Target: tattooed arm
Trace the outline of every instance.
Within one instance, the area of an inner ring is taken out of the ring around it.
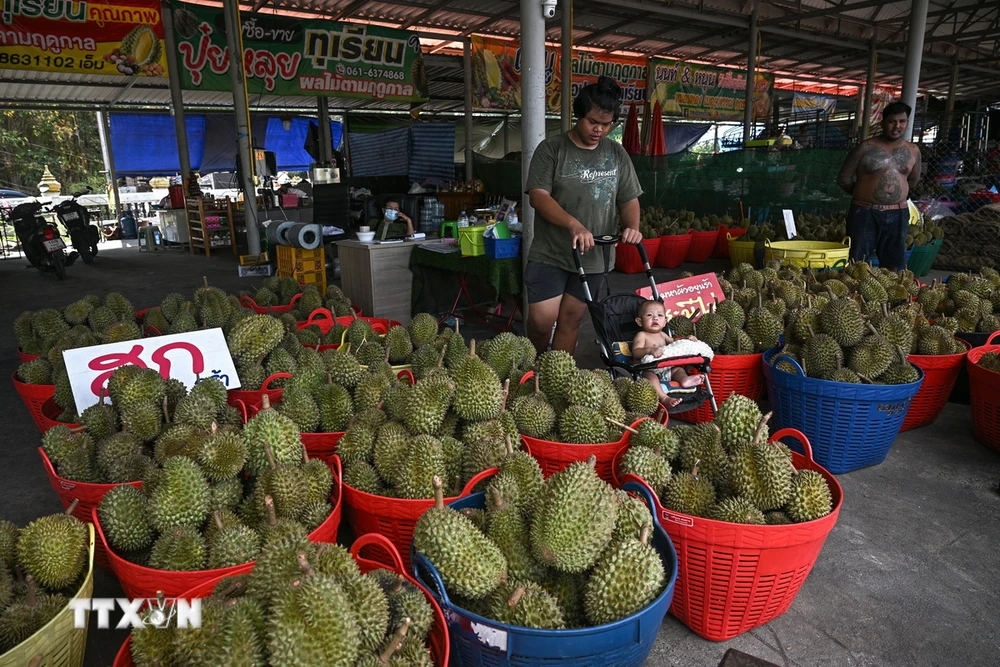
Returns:
[[[915,161],[913,166],[907,177],[908,189],[911,190],[916,186],[920,179],[922,167],[921,154],[919,148],[914,151],[915,155]]]
[[[859,167],[861,159],[866,149],[866,143],[862,142],[849,153],[836,179],[837,184],[848,194],[853,194],[854,188],[856,181],[856,173]]]

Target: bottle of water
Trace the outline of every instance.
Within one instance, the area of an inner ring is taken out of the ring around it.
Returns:
[[[470,226],[469,218],[464,210],[463,210],[460,215],[457,222],[459,228],[465,228]]]

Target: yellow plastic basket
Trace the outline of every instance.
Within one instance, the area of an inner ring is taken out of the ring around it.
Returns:
[[[731,262],[733,267],[735,267],[742,263],[755,264],[754,257],[754,251],[755,241],[749,240],[742,240],[742,236],[734,238],[732,235],[727,233],[729,252]]]
[[[33,635],[15,647],[0,656],[0,667],[23,667],[30,664],[33,659],[40,656],[39,667],[81,667],[84,661],[88,627],[80,629],[74,628],[74,610],[68,606]],[[93,572],[95,539],[95,531],[92,523],[88,523],[89,539],[89,555],[87,576],[73,598],[92,598],[94,584]]]
[[[787,241],[771,242],[765,241],[765,261],[778,260],[783,264],[790,264],[805,268],[838,268],[847,264],[850,250],[850,239],[846,236],[842,243],[811,241]]]

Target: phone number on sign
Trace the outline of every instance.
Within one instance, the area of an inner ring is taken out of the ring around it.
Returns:
[[[71,69],[103,70],[108,63],[95,59],[89,55],[83,58],[78,58],[71,56],[43,56],[15,53],[0,52],[0,65],[29,66],[40,66]]]
[[[364,76],[371,79],[377,79],[403,81],[407,78],[404,71],[400,70],[388,70],[376,68],[367,68],[351,66],[339,66],[336,71],[345,76]]]

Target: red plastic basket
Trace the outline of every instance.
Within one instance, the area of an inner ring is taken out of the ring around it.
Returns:
[[[656,258],[656,267],[675,268],[684,262],[688,252],[692,239],[692,234],[689,232],[684,234],[663,236],[659,237],[660,243]]]
[[[594,455],[597,460],[595,469],[599,477],[607,482],[612,480],[612,464],[615,454],[630,443],[631,432],[626,430],[621,439],[616,442],[588,444],[576,444],[548,441],[521,435],[522,440],[538,462],[546,479],[575,462],[587,460],[590,455]],[[635,420],[632,427],[645,419]]]
[[[413,530],[416,522],[422,514],[434,504],[434,499],[405,499],[393,498],[366,493],[343,484],[343,492],[348,522],[355,535],[375,533],[385,536],[396,548],[406,562],[407,569]],[[471,494],[478,483],[500,471],[497,467],[480,472],[465,485],[460,495],[444,499],[445,504]],[[340,465],[339,457],[335,455],[331,458]]]
[[[297,330],[303,330],[315,324],[325,336],[337,322],[337,318],[329,309],[323,308],[318,308],[311,313],[306,320],[297,322]]]
[[[72,429],[80,427],[80,424],[60,422],[58,418],[62,411],[55,403],[53,399],[49,399],[42,405],[41,414],[41,421],[39,426],[43,433],[58,425],[64,425]]]
[[[741,394],[759,402],[766,386],[762,364],[762,353],[747,355],[715,355],[710,364],[709,380],[717,405],[721,405],[731,394]],[[701,423],[715,420],[710,406],[703,402],[698,408],[674,415],[675,419],[691,423]]]
[[[729,234],[734,238],[738,238],[748,231],[742,227],[732,228],[727,228],[720,225],[718,232],[718,237],[711,257],[722,259],[730,259],[728,240]]]
[[[994,343],[1000,332],[994,332],[988,339],[985,345],[974,348],[968,352],[966,364],[968,369],[974,437],[982,444],[1000,453],[1000,373],[979,366],[978,362],[983,355],[989,352],[1000,352],[1000,345]]]
[[[450,639],[443,612],[436,600],[421,584],[412,577],[395,547],[383,536],[376,534],[366,534],[355,540],[350,549],[362,574],[381,568],[389,568],[423,591],[433,610],[434,620],[428,640],[429,645],[436,667],[448,667],[450,655]],[[224,577],[219,577],[196,586],[179,597],[185,599],[208,597]],[[130,641],[126,639],[116,656],[113,667],[135,667],[130,652]],[[366,550],[379,549],[386,553],[380,558],[374,559],[362,557],[360,552]],[[252,564],[238,566],[242,569],[238,574],[252,570]]]
[[[282,314],[290,311],[294,308],[301,297],[301,293],[292,296],[288,305],[270,306],[263,307],[257,305],[255,301],[249,296],[241,296],[239,299],[241,305],[246,308],[253,310],[258,314]]]
[[[629,244],[618,242],[615,248],[615,269],[623,273],[630,274],[643,273],[645,269],[636,246],[633,244]],[[657,258],[660,244],[660,238],[654,238],[650,239],[643,239],[642,243],[645,247],[651,266],[655,264],[655,259]]]
[[[26,363],[31,361],[39,357],[41,355],[35,354],[31,354],[23,352],[18,346],[17,352],[19,359],[21,363]]]
[[[247,564],[217,569],[194,571],[166,571],[141,566],[123,559],[110,549],[100,525],[96,506],[91,512],[91,520],[95,525],[101,546],[107,551],[110,563],[110,568],[120,582],[126,597],[133,598],[144,597],[155,597],[158,591],[162,591],[166,597],[176,597],[198,585],[219,577],[233,575],[245,570]],[[341,519],[342,481],[339,460],[328,459],[327,463],[333,472],[334,483],[330,499],[333,509],[327,519],[308,536],[310,541],[335,543]]]
[[[270,388],[270,383],[277,379],[290,379],[293,375],[286,373],[277,373],[267,377],[260,390],[250,390],[234,389],[227,392],[228,397],[227,401],[230,405],[237,406],[237,402],[241,401],[247,406],[257,405],[261,403],[263,395],[267,395],[272,404],[278,402],[283,394],[283,389],[279,388]]]
[[[788,525],[758,525],[736,524],[697,517],[664,509],[655,493],[650,492],[656,501],[656,517],[677,548],[679,571],[671,613],[701,637],[714,641],[725,641],[771,621],[788,610],[819,556],[826,538],[836,524],[843,499],[843,490],[834,476],[815,462],[807,436],[794,429],[781,429],[770,439],[795,438],[807,453],[792,452],[794,468],[818,471],[826,480],[832,494],[833,510],[829,515],[813,521]],[[617,476],[617,465],[624,448],[615,459],[616,487],[629,481],[646,482],[633,475]]]
[[[716,246],[718,239],[718,230],[700,231],[691,232],[691,241],[685,257],[685,262],[704,263],[710,257]]]
[[[325,459],[330,457],[336,452],[337,446],[340,440],[345,434],[345,432],[311,433],[301,432],[300,438],[310,458],[321,458]]]
[[[353,315],[337,317],[336,322],[348,328],[353,320],[358,319],[367,321],[376,334],[385,335],[391,327],[402,325],[397,321],[385,318],[367,317]]]
[[[11,375],[15,389],[21,398],[38,428],[44,432],[46,430],[45,425],[47,422],[42,410],[44,403],[54,397],[55,385],[35,385],[22,382],[18,379],[16,372]]]
[[[961,339],[956,338],[966,348],[962,353],[949,355],[909,355],[908,360],[924,371],[925,379],[918,392],[911,401],[906,417],[901,428],[901,432],[933,423],[945,405],[962,369],[971,344]]]
[[[57,494],[64,508],[68,508],[74,500],[79,501],[72,515],[82,522],[91,522],[92,511],[98,506],[104,495],[112,489],[123,484],[100,484],[80,482],[63,478],[57,474],[51,461],[47,456],[43,448],[38,448],[50,484]],[[99,541],[95,543],[95,558],[100,566],[110,570],[110,562],[103,543]],[[135,481],[126,483],[141,489],[141,482]]]

